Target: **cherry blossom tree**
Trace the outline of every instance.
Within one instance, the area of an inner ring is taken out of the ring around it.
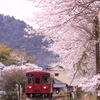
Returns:
[[[50,43],[50,44],[48,48],[44,48],[47,49],[49,51],[53,51],[54,53],[59,55],[58,62],[56,63],[51,64],[50,66],[63,66],[64,70],[65,69],[70,80],[70,84],[77,85],[87,87],[91,87],[90,83],[92,83],[87,79],[93,80],[97,78],[92,78],[95,73],[96,65],[95,54],[95,50],[96,36],[94,31],[94,20],[97,15],[98,17],[98,13],[100,5],[100,1],[98,0],[28,0],[32,2],[32,5],[40,9],[38,12],[33,13],[33,15],[27,19],[31,21],[33,25],[33,29],[35,29],[39,35],[45,35],[45,36],[44,40],[48,40]],[[82,84],[82,82],[85,83],[83,82],[88,83],[83,85]],[[28,29],[24,29],[27,31],[28,33]],[[83,80],[84,77],[88,77],[84,79]],[[95,80],[95,83],[96,83],[97,80]],[[92,84],[92,85],[96,85],[97,84]]]

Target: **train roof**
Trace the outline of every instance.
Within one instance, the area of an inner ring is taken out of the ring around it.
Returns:
[[[27,71],[26,74],[30,73],[35,74],[52,74],[50,72],[41,70],[33,70],[31,71]]]

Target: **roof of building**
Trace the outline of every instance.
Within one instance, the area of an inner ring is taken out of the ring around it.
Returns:
[[[7,67],[5,65],[0,62],[0,69],[4,69],[2,68]]]
[[[65,83],[55,83],[54,86],[54,88],[62,88],[67,87],[67,84]]]
[[[55,66],[51,67],[47,67],[46,70],[52,71],[56,71],[54,70],[58,71],[61,70],[59,71],[64,71],[65,69],[61,66]]]
[[[62,82],[54,78],[54,88],[61,88],[68,87],[68,84]]]
[[[0,66],[5,67],[5,65],[4,64],[0,62]]]

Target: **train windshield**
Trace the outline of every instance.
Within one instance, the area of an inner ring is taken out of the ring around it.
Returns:
[[[26,74],[26,84],[32,84],[33,82],[33,74]]]
[[[50,75],[49,74],[45,74],[42,76],[43,80],[43,84],[50,84]]]
[[[40,77],[36,77],[35,79],[35,83],[38,84],[40,84]]]

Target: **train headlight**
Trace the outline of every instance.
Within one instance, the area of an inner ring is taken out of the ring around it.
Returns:
[[[45,86],[42,88],[47,89],[49,88]]]
[[[33,87],[31,86],[27,87],[31,89]]]

